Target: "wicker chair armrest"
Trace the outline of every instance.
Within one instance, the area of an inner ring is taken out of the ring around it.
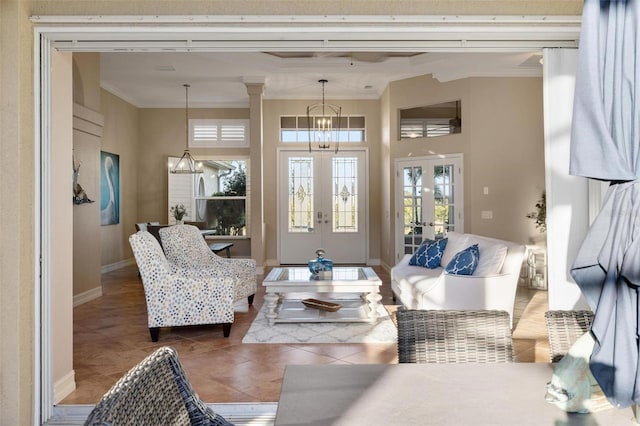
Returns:
[[[192,389],[174,349],[169,347],[161,347],[135,366],[110,389],[95,406],[85,422],[85,426],[128,424],[144,425],[181,424],[220,426],[233,425],[206,406]]]

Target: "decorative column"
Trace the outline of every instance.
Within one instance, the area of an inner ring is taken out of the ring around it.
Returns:
[[[250,189],[251,193],[250,198],[251,202],[250,211],[251,229],[250,233],[251,241],[251,257],[256,261],[258,269],[258,273],[263,273],[265,258],[265,235],[263,189],[263,154],[264,150],[263,131],[263,102],[264,82],[256,83],[245,82],[250,99]]]

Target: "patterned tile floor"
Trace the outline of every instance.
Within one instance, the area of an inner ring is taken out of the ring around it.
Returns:
[[[260,284],[263,277],[259,277],[258,291],[253,305],[248,312],[236,314],[229,338],[223,338],[221,325],[182,327],[161,329],[159,343],[151,342],[148,330],[143,289],[135,265],[102,275],[103,296],[74,308],[74,363],[76,390],[63,400],[62,404],[94,404],[125,373],[158,346],[169,345],[176,348],[187,375],[194,388],[204,401],[214,403],[237,402],[274,402],[278,400],[284,368],[288,364],[326,364],[397,363],[396,344],[242,344],[241,340],[263,302],[264,290]],[[547,291],[536,291],[523,287],[518,290],[514,319],[514,343],[517,362],[548,362],[548,344],[543,314],[547,309]],[[392,302],[389,273],[380,267],[374,267],[383,282],[382,301],[391,313],[397,308]]]

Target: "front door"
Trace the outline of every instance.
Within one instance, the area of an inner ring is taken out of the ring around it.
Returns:
[[[463,232],[463,202],[462,155],[458,154],[444,157],[428,157],[412,159],[400,159],[396,161],[396,192],[397,196],[396,209],[396,262],[400,260],[404,255],[413,253],[425,238],[432,239],[437,239],[445,237],[448,231]]]
[[[332,152],[324,151],[315,152],[282,150],[279,157],[279,204],[278,208],[279,234],[279,258],[281,264],[295,264],[306,263],[315,256],[316,249],[323,248],[326,253],[326,257],[339,264],[366,264],[367,254],[366,223],[367,200],[366,183],[366,150]]]

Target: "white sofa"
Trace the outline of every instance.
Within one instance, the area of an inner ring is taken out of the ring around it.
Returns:
[[[395,298],[407,309],[496,310],[504,310],[508,312],[512,322],[515,297],[521,268],[526,249],[524,245],[477,235],[449,232],[447,235],[448,241],[442,256],[441,266],[434,269],[409,265],[409,261],[412,255],[408,254],[395,266],[391,268],[391,285]],[[479,252],[478,266],[472,275],[451,275],[443,270],[455,254],[474,244],[478,244]]]

